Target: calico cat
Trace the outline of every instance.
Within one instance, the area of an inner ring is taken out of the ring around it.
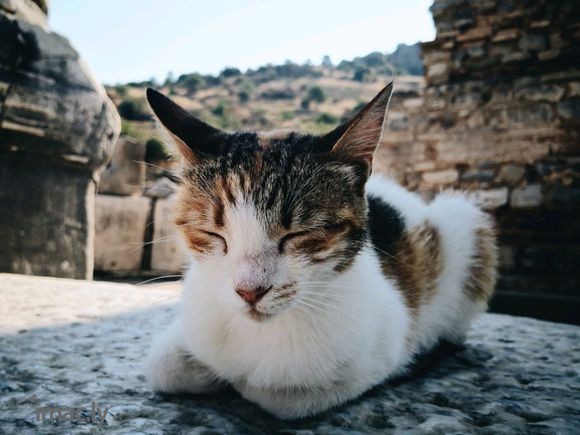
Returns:
[[[492,220],[460,194],[442,193],[428,204],[392,181],[374,175],[370,177],[373,154],[380,141],[392,87],[389,83],[358,115],[326,135],[316,136],[291,132],[256,133],[252,132],[225,133],[197,119],[169,99],[149,88],[147,95],[151,108],[174,140],[183,159],[182,185],[175,219],[192,258],[186,275],[180,314],[153,347],[147,362],[148,378],[155,390],[173,393],[208,393],[230,384],[244,397],[281,418],[298,418],[315,414],[354,398],[385,379],[402,373],[413,359],[442,340],[461,342],[473,317],[485,309],[495,286],[497,254]]]

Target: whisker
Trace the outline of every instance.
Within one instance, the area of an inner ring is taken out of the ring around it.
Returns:
[[[177,275],[167,275],[156,277],[143,281],[139,283],[135,284],[135,286],[139,286],[152,282],[162,279],[170,278],[174,278],[176,277],[181,278],[184,276],[181,274]]]
[[[171,237],[167,237],[161,238],[147,242],[130,243],[132,244],[130,245],[135,245],[144,246],[156,243],[163,242],[171,241],[177,238],[175,237],[177,236],[169,236]]]

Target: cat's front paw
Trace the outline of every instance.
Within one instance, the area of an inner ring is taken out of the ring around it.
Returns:
[[[197,394],[214,392],[224,388],[225,382],[219,379],[207,366],[195,359],[193,355],[184,350],[179,339],[179,329],[175,326],[167,331],[155,344],[149,353],[146,363],[146,377],[154,390],[167,393],[188,393]]]

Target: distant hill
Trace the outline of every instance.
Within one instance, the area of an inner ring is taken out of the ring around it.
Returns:
[[[123,121],[123,134],[133,137],[150,147],[160,147],[151,114],[145,100],[145,88],[153,87],[168,95],[195,115],[220,128],[228,130],[248,129],[261,130],[285,128],[316,133],[327,132],[372,98],[394,75],[398,75],[396,91],[416,91],[423,83],[419,44],[409,45],[400,44],[391,54],[376,52],[334,65],[327,55],[319,66],[310,63],[298,64],[288,61],[281,65],[267,65],[243,72],[234,67],[225,68],[219,75],[204,75],[196,73],[183,74],[175,79],[170,73],[163,83],[147,81],[107,87],[108,92],[118,109]],[[163,152],[158,149],[149,151],[147,155],[162,156]]]
[[[357,70],[363,70],[382,69],[386,72],[392,72],[393,74],[408,75],[423,75],[423,65],[420,56],[420,48],[419,43],[411,45],[399,44],[394,52],[390,53],[373,52],[365,56],[356,58],[351,61],[342,61],[338,66],[339,69],[344,70],[352,69]]]

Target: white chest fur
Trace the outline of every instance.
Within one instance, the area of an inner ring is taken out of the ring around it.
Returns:
[[[244,382],[264,388],[281,388],[291,386],[321,386],[346,377],[359,377],[371,383],[379,381],[405,363],[408,357],[405,344],[408,334],[410,319],[400,295],[382,275],[376,257],[370,248],[365,248],[349,272],[343,275],[335,282],[334,299],[326,306],[311,310],[292,309],[269,321],[258,322],[240,313],[228,311],[204,289],[203,277],[198,275],[194,266],[186,276],[183,312],[183,335],[190,352],[216,372],[218,376],[233,382]]]

